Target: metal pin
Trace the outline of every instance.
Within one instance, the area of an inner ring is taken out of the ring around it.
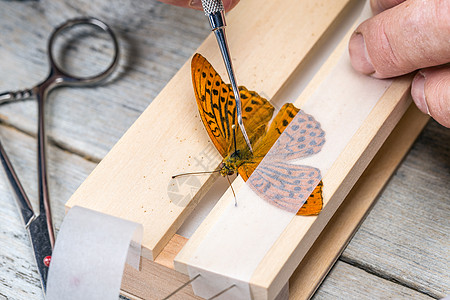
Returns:
[[[170,294],[161,300],[166,300],[168,299],[177,293],[185,287],[202,275],[198,274],[197,275],[185,283]]]
[[[207,299],[207,300],[211,300],[216,298],[223,294],[237,285],[234,284],[229,287],[223,290],[217,294]]]

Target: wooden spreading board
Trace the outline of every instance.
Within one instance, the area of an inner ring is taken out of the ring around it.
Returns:
[[[67,207],[79,205],[144,224],[143,256],[152,261],[159,253],[162,263],[164,254],[163,249],[215,179],[213,176],[201,179],[202,186],[187,207],[176,206],[168,199],[167,188],[170,176],[181,172],[198,171],[185,162],[192,158],[200,159],[199,154],[212,146],[198,118],[190,80],[190,62],[187,62],[161,93],[99,165],[68,202]],[[255,0],[240,4],[240,9],[230,15],[228,32],[240,82],[270,98],[275,95],[320,39],[339,17],[350,1],[336,1],[331,5],[308,0],[288,1],[282,4],[292,9],[281,10],[268,4],[262,11]],[[295,218],[265,258],[251,280],[252,295],[258,299],[273,298],[283,286],[324,228],[356,181],[398,121],[410,103],[406,98],[410,82],[407,77],[396,81],[385,94],[348,147],[348,148],[326,177],[329,198],[320,218],[300,219]],[[178,270],[186,273],[186,264],[195,246],[207,229],[201,228],[177,259]],[[214,38],[210,36],[197,51],[209,58],[213,65],[221,65]],[[156,274],[170,273],[179,279],[173,283],[183,282],[187,277],[146,260],[150,270],[163,268]],[[336,59],[332,56],[314,81],[319,82]],[[125,290],[132,295],[140,295],[135,286],[127,289],[125,280]],[[209,221],[214,220],[214,212],[220,212],[223,198],[209,217]],[[218,165],[220,158],[217,154],[213,164]],[[139,286],[148,286],[148,277]],[[257,16],[252,13],[256,6],[259,12]],[[361,219],[365,212],[355,220],[356,225]],[[302,97],[313,91],[306,89]],[[161,265],[170,264],[171,258]],[[249,15],[256,16],[252,18],[242,17]],[[134,274],[134,280],[141,276]],[[304,18],[296,18],[300,13]]]
[[[423,114],[412,104],[401,120],[376,155],[308,252],[289,280],[290,290],[290,299],[309,299],[313,294],[327,274],[375,202],[379,194],[410,148],[412,144],[428,121],[429,117]],[[186,243],[187,239],[176,234],[154,262],[143,258],[141,271],[137,271],[129,266],[126,266],[122,285],[122,294],[131,299],[161,299],[190,279],[188,276],[173,270],[173,260]],[[195,296],[191,287],[187,286],[172,299],[200,299]]]
[[[341,204],[344,199],[395,126],[410,104],[408,97],[410,85],[410,77],[396,79],[382,97],[329,171],[323,178],[324,186],[324,208],[318,217],[294,217],[291,222],[255,270],[250,281],[251,294],[256,299],[274,299],[289,279],[298,265]],[[175,259],[175,268],[182,273],[188,274],[188,267],[199,246],[204,240],[211,229],[234,198],[230,188],[220,200]],[[345,49],[352,30],[350,31],[324,65],[301,96],[294,104],[298,107],[302,107],[301,103],[306,99],[333,68]],[[239,177],[234,182],[234,187],[237,191],[245,182]]]
[[[198,171],[198,167],[190,163],[197,159],[203,159],[199,154],[203,152],[214,153],[213,162],[205,162],[218,166],[221,159],[214,149],[199,119],[191,82],[190,69],[190,61],[188,61],[113,148],[67,203],[67,207],[79,205],[140,223],[144,225],[143,256],[152,259],[158,255],[196,204],[215,178],[206,176],[200,179],[203,185],[194,198],[185,208],[172,204],[166,193],[172,175],[192,171]],[[263,6],[256,0],[241,2],[239,9],[229,14],[227,32],[237,75],[240,82],[270,99],[283,85],[292,73],[302,62],[309,52],[336,20],[351,0],[339,0],[332,3],[307,0],[291,0],[283,2],[284,9],[279,9],[279,2],[273,2]],[[211,34],[197,51],[209,59],[212,65],[220,67],[223,63],[219,55],[215,39]],[[226,76],[224,68],[218,70],[222,77]]]

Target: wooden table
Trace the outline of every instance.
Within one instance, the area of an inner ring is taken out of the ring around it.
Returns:
[[[114,144],[153,99],[209,33],[208,24],[201,12],[173,7],[149,0],[135,1],[114,0],[106,1],[43,1],[0,1],[0,90],[13,90],[31,86],[44,78],[48,69],[46,53],[47,38],[52,29],[69,18],[87,15],[96,16],[112,26],[120,38],[122,61],[116,76],[109,84],[94,88],[64,88],[52,93],[48,102],[47,125],[50,142],[48,153],[49,161],[51,201],[57,231],[64,216],[64,203]],[[371,212],[315,295],[319,299],[351,299],[396,298],[413,299],[441,298],[450,293],[449,259],[450,205],[450,131],[431,120],[389,183]],[[6,178],[1,174],[0,187],[0,299],[43,299],[39,279],[26,231],[23,227]],[[36,102],[31,100],[0,106],[0,137],[31,199],[36,207]],[[104,48],[97,47],[89,66],[95,67],[105,61]],[[75,53],[82,51],[76,46],[70,49]]]

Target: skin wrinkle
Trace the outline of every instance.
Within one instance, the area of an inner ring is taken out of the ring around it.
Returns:
[[[450,127],[450,66],[447,64],[446,66],[435,68],[427,69],[421,72],[426,79],[425,84],[425,100],[429,102],[430,96],[437,100],[432,107],[429,104],[429,113],[439,122],[446,127]]]
[[[385,29],[384,23],[381,23],[379,27],[381,32],[381,44],[384,49],[388,49],[388,55],[383,56],[386,58],[381,57],[387,61],[382,65],[388,66],[388,68],[399,65],[401,64],[400,60],[397,56],[396,53],[392,47],[392,44]],[[378,77],[378,75],[376,71],[373,75],[374,77]]]

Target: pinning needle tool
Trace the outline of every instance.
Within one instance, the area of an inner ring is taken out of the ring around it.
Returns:
[[[225,26],[226,26],[224,9],[222,0],[201,0],[205,15],[208,16],[210,22],[211,28],[215,35],[223,58],[234,94],[236,106],[237,120],[240,129],[251,152],[253,152],[250,142],[243,123],[242,114],[242,105],[233,67],[225,33]]]

